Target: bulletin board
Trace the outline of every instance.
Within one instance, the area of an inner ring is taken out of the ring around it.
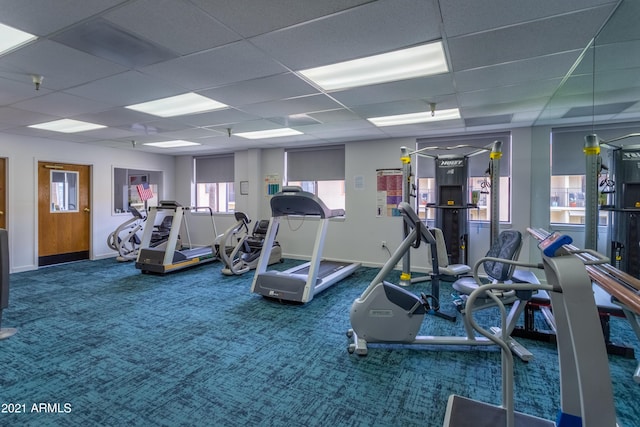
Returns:
[[[402,181],[403,179],[402,170],[398,168],[392,169],[376,169],[377,179],[377,189],[376,212],[376,216],[380,217],[389,216],[401,216],[397,206],[402,200]]]

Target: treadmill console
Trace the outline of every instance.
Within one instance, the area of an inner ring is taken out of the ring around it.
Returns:
[[[302,190],[302,188],[293,186],[285,186],[282,191],[272,196],[270,203],[272,211],[272,216],[276,217],[281,216],[295,215],[306,216],[318,216],[321,218],[328,218],[344,215],[344,210],[330,210],[315,194]]]

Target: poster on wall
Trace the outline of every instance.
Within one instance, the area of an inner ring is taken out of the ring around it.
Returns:
[[[402,201],[402,170],[397,168],[395,169],[376,169],[377,179],[377,189],[376,212],[376,216],[380,217],[387,216],[400,216],[400,212],[397,208],[398,204]]]
[[[280,177],[278,174],[270,174],[265,176],[265,192],[266,196],[271,196],[279,192],[280,192],[280,188],[281,184]]]

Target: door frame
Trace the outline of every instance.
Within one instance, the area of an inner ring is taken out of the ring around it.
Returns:
[[[89,246],[89,260],[94,260],[93,239],[94,224],[93,217],[93,192],[94,182],[93,177],[94,167],[94,163],[67,160],[63,160],[55,156],[48,156],[44,158],[38,158],[34,157],[33,170],[34,182],[33,186],[34,190],[33,200],[34,204],[34,237],[33,260],[33,265],[39,269],[39,214],[39,202],[38,198],[39,192],[39,163],[56,163],[81,166],[87,166],[89,170],[89,223],[88,248]]]

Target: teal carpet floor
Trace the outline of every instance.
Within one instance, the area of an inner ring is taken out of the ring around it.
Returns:
[[[500,356],[497,348],[372,346],[366,358],[347,354],[350,305],[378,271],[364,267],[305,305],[285,305],[249,293],[252,274],[239,277],[222,276],[218,262],[163,276],[143,275],[132,265],[109,260],[79,262],[11,275],[10,307],[4,311],[3,327],[18,327],[18,334],[0,342],[0,402],[4,411],[23,407],[25,413],[0,413],[0,426],[424,426],[441,426],[448,396],[453,393],[492,403],[500,403]],[[536,356],[529,364],[515,360],[515,407],[522,412],[550,419],[555,418],[559,396],[557,357],[554,344],[521,340]],[[637,360],[609,356],[620,426],[640,427],[640,386],[631,379]],[[462,335],[462,324],[428,316],[421,332],[432,335]],[[613,340],[628,342],[640,354],[636,337],[623,319],[612,319]],[[448,284],[442,284],[443,308],[453,307],[445,297],[451,292]],[[429,291],[428,284],[417,284],[415,291]],[[288,261],[280,269],[294,264]]]

